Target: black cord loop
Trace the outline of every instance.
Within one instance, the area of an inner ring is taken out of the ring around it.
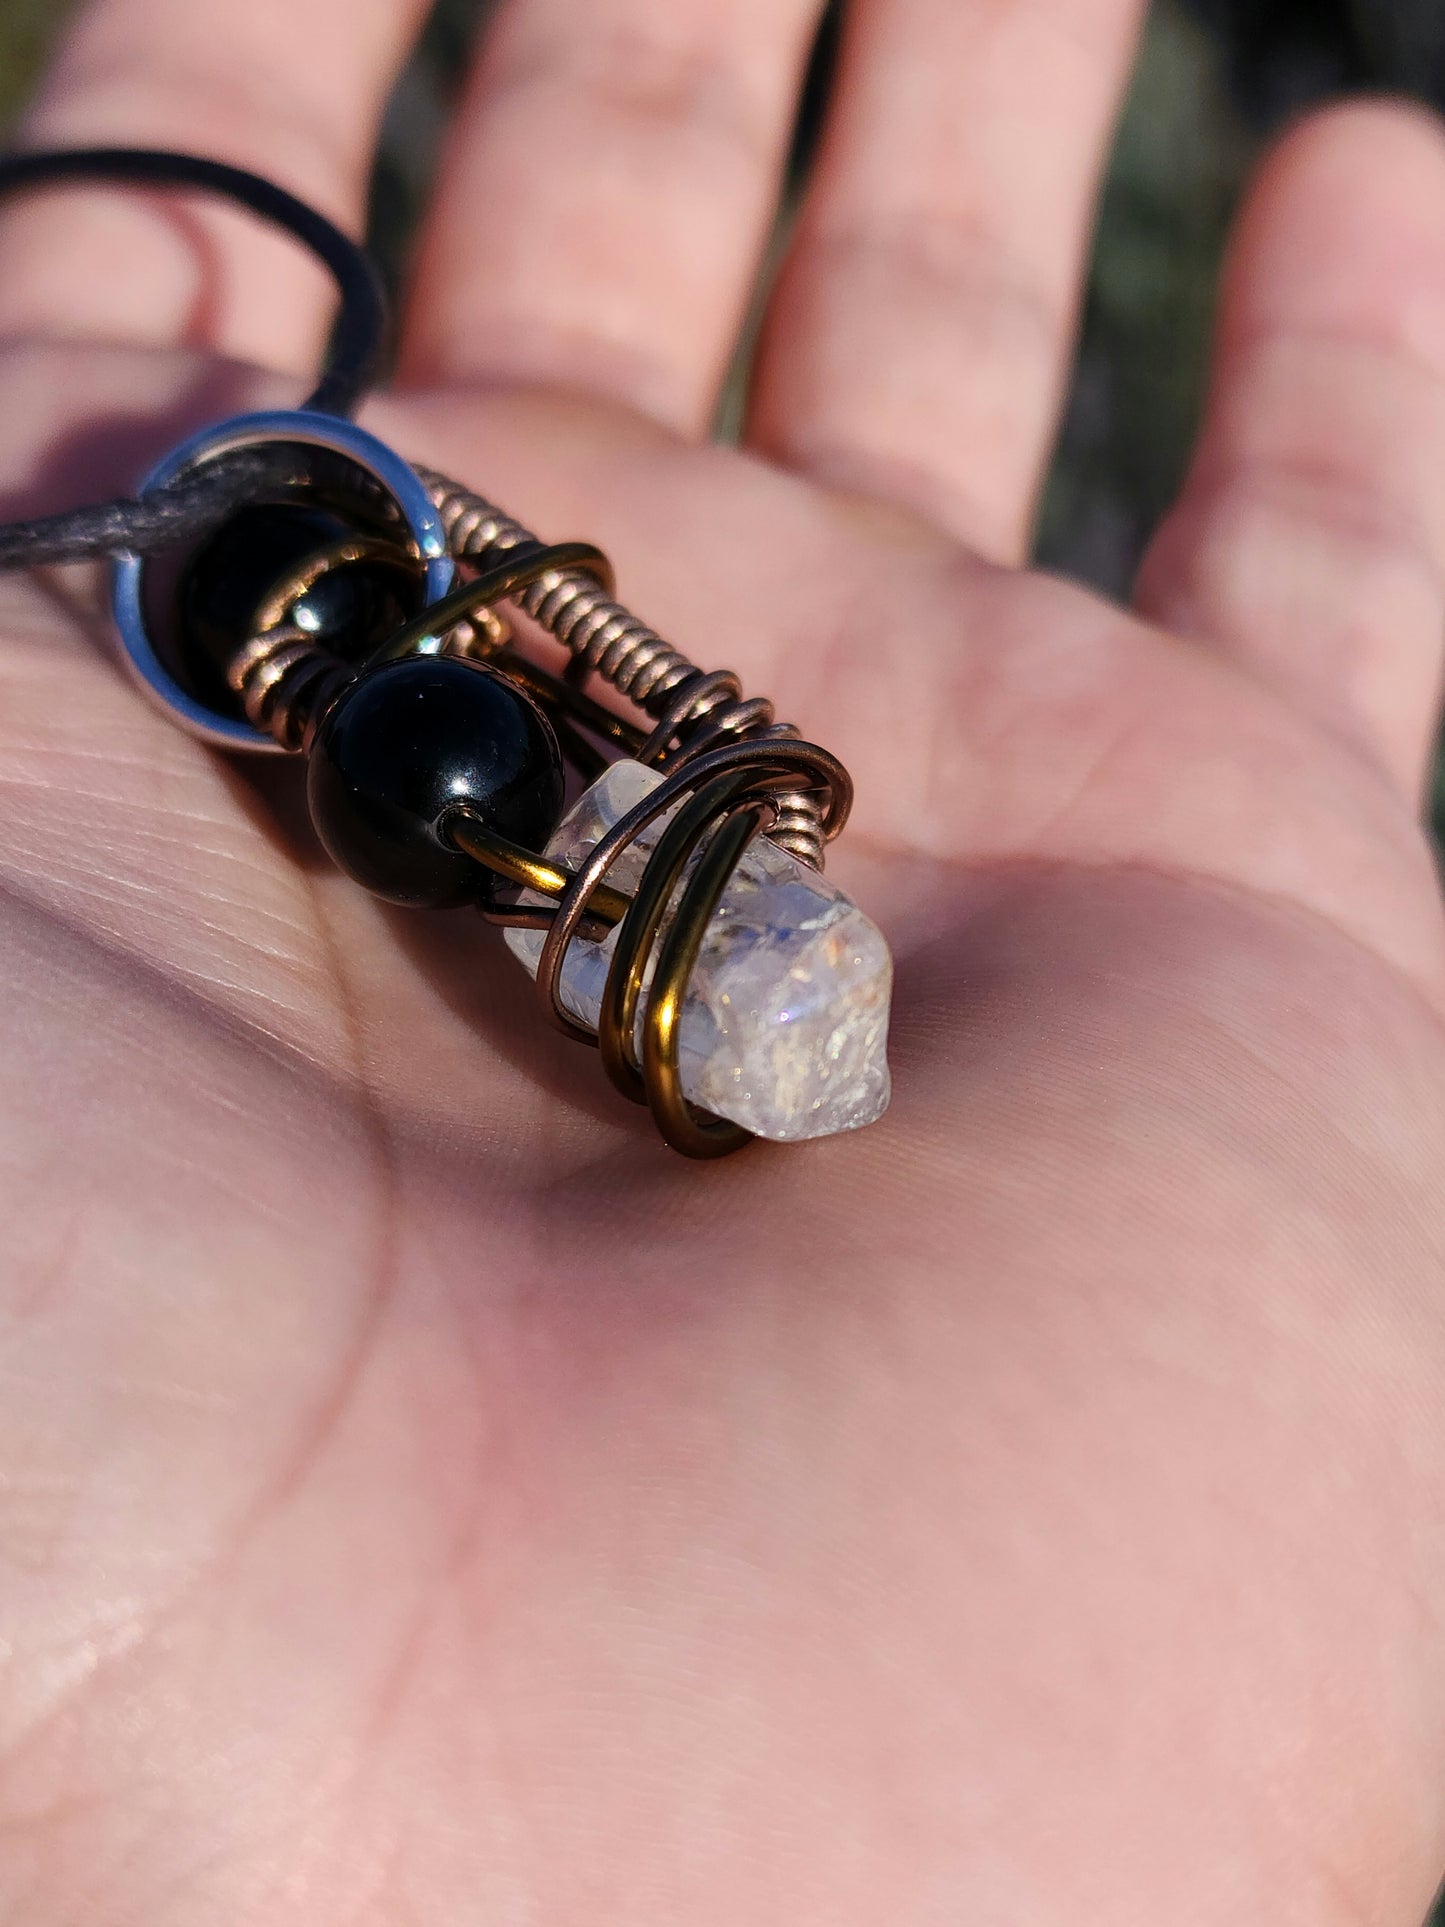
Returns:
[[[63,182],[104,182],[202,191],[226,198],[294,236],[322,262],[337,283],[341,304],[322,378],[302,409],[349,419],[378,374],[388,326],[387,302],[380,275],[366,250],[313,208],[265,178],[227,164],[164,149],[94,148],[0,155],[0,196]],[[245,502],[263,494],[280,457],[255,448],[235,452],[142,498],[124,498],[0,526],[0,571],[52,566],[125,550],[143,554],[205,537]]]
[[[230,200],[292,235],[327,267],[338,287],[342,303],[321,381],[303,406],[307,410],[350,417],[376,377],[387,330],[387,302],[380,275],[366,250],[315,209],[265,178],[235,166],[179,152],[123,147],[92,148],[14,153],[0,157],[0,198],[35,187],[66,182],[103,182],[205,192]]]

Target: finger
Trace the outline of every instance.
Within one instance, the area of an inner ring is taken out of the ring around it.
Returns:
[[[1241,222],[1226,278],[1213,393],[1193,471],[1144,568],[1139,595],[1149,613],[1238,657],[1331,724],[1348,730],[1412,791],[1418,786],[1434,733],[1445,609],[1445,132],[1422,112],[1382,103],[1337,109],[1296,129],[1266,164]]]
[[[1055,425],[1071,340],[1099,170],[1135,43],[1139,0],[1037,0],[1001,7],[996,0],[860,0],[845,43],[840,85],[817,175],[771,305],[755,384],[751,438],[774,456],[832,481],[918,508],[995,560],[1021,559]]]
[[[688,433],[705,430],[734,347],[772,215],[796,94],[820,7],[815,0],[589,0],[518,0],[503,13],[479,63],[422,249],[404,345],[402,373],[418,383],[445,378],[510,379],[605,393]]]
[[[361,229],[376,127],[389,87],[424,8],[421,0],[101,0],[81,13],[23,129],[26,145],[42,147],[110,143],[180,148],[252,168],[310,201],[355,233]],[[300,370],[316,358],[333,314],[335,292],[313,262],[252,219],[205,200],[67,188],[18,200],[0,223],[0,331],[11,334],[89,336],[149,344],[183,341],[279,368]]]

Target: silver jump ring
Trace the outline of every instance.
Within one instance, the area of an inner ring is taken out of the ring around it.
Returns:
[[[145,477],[138,492],[142,497],[163,489],[204,463],[260,443],[295,444],[334,452],[356,464],[389,495],[425,569],[424,593],[428,606],[444,597],[453,586],[455,571],[441,517],[416,472],[380,439],[341,418],[309,410],[259,412],[235,417],[203,429],[166,455]],[[155,648],[145,616],[145,559],[134,550],[119,550],[112,557],[112,609],[126,669],[143,693],[191,734],[215,747],[267,754],[284,754],[279,742],[244,719],[228,717],[197,701],[166,668]]]

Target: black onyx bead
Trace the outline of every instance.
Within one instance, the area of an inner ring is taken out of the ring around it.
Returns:
[[[259,613],[285,578],[317,551],[357,533],[353,525],[323,509],[304,504],[262,504],[239,509],[200,547],[188,563],[178,585],[179,653],[194,694],[226,712],[240,713],[237,700],[225,682],[225,672],[236,651],[257,631]],[[290,616],[328,652],[360,661],[420,610],[423,598],[420,574],[399,555],[394,563],[380,558],[338,565],[292,605]]]
[[[400,904],[441,907],[490,900],[495,881],[484,867],[449,844],[441,825],[449,809],[466,802],[490,829],[530,849],[540,851],[556,826],[563,804],[563,770],[557,740],[546,717],[527,694],[494,669],[459,658],[410,656],[366,671],[340,694],[322,721],[309,755],[308,802],[320,838],[339,867],[376,894]]]

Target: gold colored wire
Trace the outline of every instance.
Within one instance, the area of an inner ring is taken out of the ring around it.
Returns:
[[[792,726],[776,722],[771,704],[762,698],[744,699],[723,685],[733,680],[724,674],[709,675],[613,598],[612,591],[584,572],[563,569],[521,591],[517,605],[569,651],[579,674],[596,673],[657,724],[640,758],[661,768],[716,741],[797,735]],[[432,496],[454,556],[481,568],[498,556],[536,549],[536,536],[482,495],[424,467],[417,471]],[[812,869],[823,869],[826,845],[812,793],[801,791],[785,796],[769,838]]]
[[[604,990],[598,1033],[600,1055],[609,1078],[622,1093],[637,1102],[646,1102],[646,1089],[634,1044],[637,1011],[646,979],[646,969],[670,901],[686,865],[708,829],[747,784],[746,775],[736,774],[717,778],[689,798],[671,822],[650,854],[619,933],[617,953]]]
[[[565,755],[588,784],[602,774],[609,762],[576,724],[617,747],[626,755],[635,753],[642,740],[642,732],[564,679],[553,675],[509,647],[493,656],[491,663],[525,689],[547,713]]]
[[[829,752],[797,739],[764,738],[719,746],[681,764],[600,839],[575,870],[546,931],[535,984],[544,1009],[565,1034],[597,1046],[611,1078],[626,1094],[648,1104],[662,1134],[673,1147],[692,1157],[718,1157],[748,1141],[739,1128],[697,1112],[683,1097],[677,1060],[677,1028],[687,986],[707,927],[745,846],[762,820],[802,790],[824,797],[820,820],[842,827],[853,792],[845,769]],[[648,857],[610,967],[597,1034],[573,1021],[561,1003],[561,971],[569,945],[581,932],[590,902],[618,858],[652,823],[676,808],[679,813]],[[711,830],[713,834],[677,907],[656,966],[643,1025],[643,1061],[639,1068],[633,1056],[636,1015],[660,925],[678,880]]]
[[[234,654],[227,668],[227,683],[241,700],[245,715],[256,728],[269,732],[285,750],[308,749],[319,717],[334,696],[354,678],[355,666],[324,648],[290,616],[295,605],[335,569],[369,561],[381,561],[422,574],[420,559],[398,544],[381,537],[355,535],[319,546],[294,565],[273,587],[257,612],[255,632]]]
[[[679,1063],[681,1016],[687,990],[709,924],[746,848],[768,822],[770,805],[753,800],[734,810],[719,824],[702,853],[659,949],[643,1027],[643,1077],[650,1111],[664,1140],[674,1149],[694,1159],[713,1159],[729,1155],[750,1142],[752,1134],[734,1122],[706,1114],[689,1103],[683,1091]]]
[[[256,629],[260,634],[273,629],[282,623],[294,604],[315,588],[322,579],[336,568],[369,561],[385,561],[398,566],[407,566],[420,578],[424,570],[419,558],[397,544],[378,537],[351,536],[323,545],[303,558],[274,587],[256,614]]]
[[[817,868],[824,842],[840,833],[852,803],[852,783],[839,759],[776,722],[766,700],[744,701],[732,672],[703,673],[613,603],[611,566],[602,551],[585,542],[543,546],[502,517],[491,531],[482,499],[453,489],[448,500],[455,553],[490,567],[407,623],[370,662],[441,653],[467,624],[497,621],[493,604],[511,599],[573,650],[572,674],[559,679],[503,646],[497,662],[496,628],[487,654],[548,710],[576,767],[595,776],[603,758],[579,729],[663,770],[660,785],[605,834],[574,870],[497,835],[461,804],[441,828],[453,845],[509,882],[551,899],[551,906],[487,907],[490,920],[544,931],[536,988],[546,1013],[564,1032],[598,1047],[610,1079],[630,1097],[647,1104],[665,1141],[691,1158],[719,1158],[749,1142],[749,1132],[695,1108],[683,1093],[678,1050],[687,989],[711,920],[750,841],[768,826],[780,844]],[[288,748],[306,747],[331,697],[355,670],[313,644],[314,661],[285,615],[332,567],[375,559],[416,561],[392,543],[357,536],[306,557],[268,597],[262,631],[240,650],[232,670],[247,703]],[[573,939],[599,941],[619,925],[596,1033],[574,1022],[561,1003],[561,968]],[[651,825],[674,810],[630,897],[606,880],[615,861]],[[584,672],[594,670],[644,708],[655,726],[643,731],[590,698],[578,685]],[[582,593],[586,579],[596,586],[592,603]]]
[[[611,743],[628,756],[638,757],[644,741],[644,732],[591,697],[582,689],[563,677],[557,677],[510,648],[495,663],[546,706],[555,719],[558,715],[571,717],[592,733]]]
[[[753,785],[778,792],[783,805],[801,789],[826,797],[820,816],[826,833],[835,835],[849,814],[853,791],[850,777],[838,759],[819,746],[796,739],[764,738],[724,745],[683,762],[604,835],[582,860],[551,924],[538,964],[537,988],[543,1007],[555,1025],[569,1036],[591,1043],[593,1034],[574,1022],[560,1002],[560,974],[566,950],[584,917],[591,893],[600,885],[619,856],[646,828],[681,802],[710,777],[746,770]]]
[[[548,545],[518,552],[480,574],[433,605],[397,633],[371,661],[384,662],[407,656],[440,654],[450,630],[487,609],[494,602],[512,598],[551,575],[563,572],[585,573],[610,590],[613,578],[610,563],[604,552],[592,544],[575,542]]]
[[[554,898],[561,898],[573,881],[573,873],[550,859],[513,842],[486,826],[465,804],[458,804],[443,820],[439,828],[446,841],[510,882]],[[587,911],[592,918],[609,927],[621,922],[630,910],[632,899],[610,886],[599,882],[588,900]]]
[[[751,786],[745,771],[714,778],[682,806],[651,854],[617,939],[617,949],[604,991],[598,1033],[599,1050],[610,1079],[624,1095],[647,1103],[666,1142],[691,1157],[717,1157],[742,1147],[751,1135],[737,1126],[694,1110],[683,1093],[679,1063],[680,1023],[686,992],[708,925],[746,847],[771,813],[768,800],[741,796]],[[659,947],[657,939],[676,886],[701,845],[702,853]],[[654,950],[657,956],[642,1023],[643,1057],[639,1067],[636,1054],[637,1013]]]

